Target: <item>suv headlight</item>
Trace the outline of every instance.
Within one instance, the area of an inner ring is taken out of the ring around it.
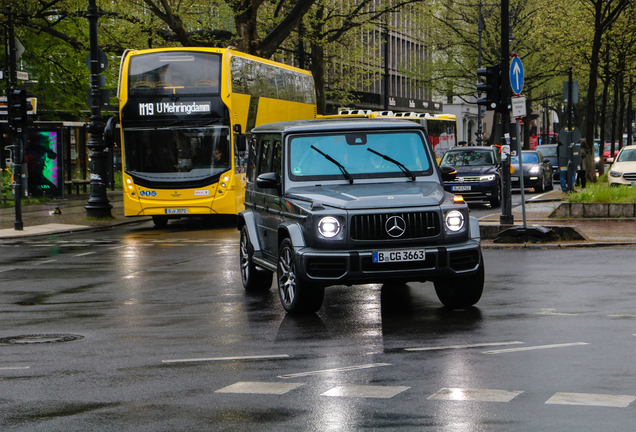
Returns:
[[[615,171],[610,171],[609,174],[611,177],[617,178],[621,177],[622,173]]]
[[[491,181],[495,179],[495,175],[493,174],[491,175],[486,175],[480,176],[480,182],[482,182]]]
[[[341,226],[339,222],[336,218],[330,216],[328,217],[324,217],[319,221],[318,225],[318,229],[321,235],[326,238],[332,238],[336,236],[341,231]]]
[[[541,171],[541,167],[537,166],[534,166],[529,169],[529,171],[530,173],[535,174],[539,173]]]
[[[445,219],[445,224],[447,229],[452,232],[456,232],[461,231],[465,224],[465,219],[463,214],[460,211],[454,210],[447,213]]]

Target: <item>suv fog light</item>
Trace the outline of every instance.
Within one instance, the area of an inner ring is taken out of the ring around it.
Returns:
[[[340,224],[336,218],[332,217],[324,217],[319,221],[318,226],[319,231],[321,235],[327,238],[331,238],[335,236],[339,233],[341,228]]]
[[[451,232],[456,232],[462,229],[464,225],[464,217],[462,213],[458,211],[454,210],[449,212],[446,216],[445,221],[446,226]]]

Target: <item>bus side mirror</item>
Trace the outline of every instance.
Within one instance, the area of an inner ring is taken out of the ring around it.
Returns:
[[[247,149],[247,144],[246,135],[244,134],[240,134],[236,135],[236,142],[237,148],[239,152],[245,152]]]
[[[115,141],[115,134],[117,121],[116,117],[111,117],[107,122],[104,131],[103,135],[105,144],[107,148],[113,148]]]

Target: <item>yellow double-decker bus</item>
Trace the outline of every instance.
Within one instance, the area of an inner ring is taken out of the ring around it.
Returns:
[[[162,226],[171,218],[217,214],[236,214],[244,208],[246,145],[250,138],[249,131],[257,125],[279,121],[316,118],[316,108],[314,80],[309,72],[280,63],[248,55],[231,49],[209,48],[163,48],[125,51],[121,61],[118,93],[120,113],[125,216],[152,216],[155,225]]]

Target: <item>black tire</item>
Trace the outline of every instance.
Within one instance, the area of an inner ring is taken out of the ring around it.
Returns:
[[[545,187],[544,182],[545,179],[544,176],[542,176],[536,188],[535,187],[535,192],[542,193],[545,191]]]
[[[502,183],[498,182],[496,194],[495,198],[494,198],[490,200],[490,204],[491,208],[496,208],[500,206],[501,204],[501,197],[502,191],[501,184]]]
[[[484,284],[484,268],[483,259],[480,253],[480,264],[476,274],[468,276],[459,276],[446,278],[435,281],[435,290],[440,301],[446,306],[453,309],[470,307],[477,303],[482,296]]]
[[[151,217],[153,218],[152,219],[155,227],[162,228],[162,227],[166,227],[168,223],[168,216],[155,215]]]
[[[324,296],[324,287],[315,286],[301,280],[296,271],[296,266],[293,245],[289,239],[284,239],[280,246],[277,269],[278,289],[281,303],[285,310],[290,313],[312,313],[318,311],[322,305]]]
[[[554,180],[552,175],[550,175],[550,180],[548,186],[547,185],[546,190],[551,191],[554,189],[554,186],[553,182]]]
[[[269,290],[272,284],[273,272],[265,269],[258,269],[252,260],[254,249],[249,239],[248,231],[246,226],[243,226],[240,234],[240,244],[239,251],[241,280],[246,291],[265,291]]]

